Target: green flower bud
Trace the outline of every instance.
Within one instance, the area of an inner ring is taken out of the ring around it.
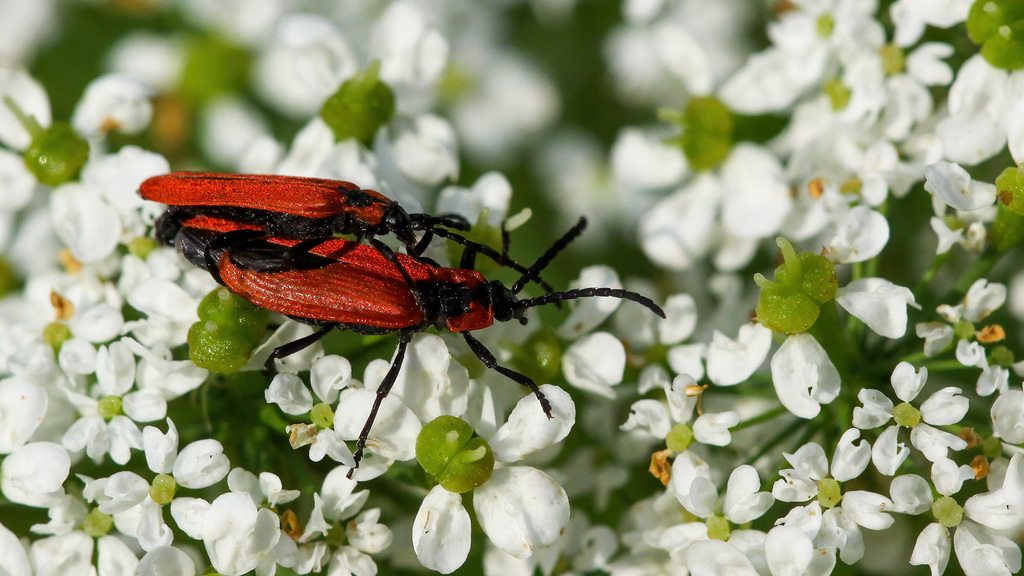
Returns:
[[[666,444],[668,449],[674,452],[680,452],[685,451],[692,442],[693,438],[693,431],[686,423],[677,423],[670,431],[666,438]]]
[[[715,514],[709,517],[705,522],[708,528],[708,538],[715,540],[720,540],[724,542],[729,539],[729,534],[732,534],[732,529],[725,517]]]
[[[149,490],[149,494],[152,500],[158,504],[163,505],[171,502],[175,494],[177,486],[175,479],[171,476],[166,474],[159,474],[154,479]]]
[[[43,328],[43,339],[53,348],[55,353],[59,352],[62,345],[66,340],[70,339],[72,335],[70,329],[67,325],[60,322],[52,322]]]
[[[143,260],[147,259],[151,252],[155,249],[157,245],[154,239],[147,237],[138,237],[131,240],[128,245],[128,249],[131,254]]]
[[[834,30],[835,24],[834,18],[826,12],[820,15],[816,23],[816,27],[819,37],[824,38],[829,38],[832,34]]]
[[[320,429],[329,429],[333,427],[334,413],[329,404],[321,402],[313,406],[310,416],[312,424],[316,425]]]
[[[57,121],[47,128],[33,134],[32,142],[23,154],[25,164],[41,183],[55,186],[76,177],[88,158],[89,148],[88,143],[68,123]]]
[[[982,451],[985,457],[991,460],[998,458],[1003,454],[1003,442],[998,436],[988,436],[983,442],[982,447]]]
[[[974,323],[964,319],[960,319],[953,327],[955,337],[959,340],[963,339],[967,339],[969,340],[974,338],[976,331]]]
[[[996,178],[995,184],[999,201],[1015,214],[1024,216],[1024,165],[1020,166],[1007,168]]]
[[[481,485],[489,479],[494,465],[494,457],[489,445],[481,438],[473,436],[473,430],[465,421],[452,416],[440,416],[423,427],[416,441],[416,453],[418,462],[426,472],[436,477],[440,485],[451,492],[462,493]]]
[[[680,147],[694,171],[703,171],[713,169],[726,158],[732,147],[734,123],[732,115],[727,107],[719,100],[713,97],[696,97],[691,100],[681,114],[670,112],[662,113],[663,119],[679,124],[683,130],[682,135],[670,141]]]
[[[197,311],[200,321],[192,325],[188,333],[189,352],[192,360],[199,366],[215,372],[228,373],[239,370],[247,363],[252,351],[265,333],[268,321],[268,312],[243,299],[224,288],[218,288],[207,295],[199,304]]]
[[[932,514],[940,525],[947,528],[951,528],[959,525],[963,519],[964,510],[951,496],[943,496],[936,500],[931,507]]]
[[[111,515],[99,511],[98,508],[93,508],[87,515],[83,521],[82,528],[86,535],[94,538],[98,538],[109,533],[113,526],[113,519]]]
[[[197,309],[197,314],[201,321],[212,321],[220,327],[230,330],[232,337],[243,338],[254,346],[259,342],[266,330],[270,314],[265,310],[243,299],[225,288],[221,287],[216,289],[203,298]]]
[[[473,489],[485,483],[491,476],[494,465],[494,456],[488,444],[481,438],[477,437],[470,440],[459,453],[453,457],[446,468],[437,477],[439,484],[445,489],[454,493],[463,493]]]
[[[903,72],[905,68],[906,59],[904,51],[900,47],[893,44],[888,44],[879,49],[883,71],[888,75],[894,75]]]
[[[1024,5],[1018,0],[977,0],[971,7],[967,20],[967,30],[971,41],[981,46],[981,55],[994,67],[1009,70],[1024,68]]]
[[[990,228],[990,246],[999,254],[1008,252],[1024,241],[1024,216],[1019,215],[1001,202],[998,202],[996,216]]]
[[[186,47],[185,64],[182,72],[180,89],[186,98],[193,101],[205,101],[222,94],[237,92],[247,84],[251,63],[251,57],[245,50],[217,36],[209,35],[190,39]]]
[[[839,482],[832,478],[824,478],[818,482],[818,501],[826,509],[836,506],[841,502],[842,498],[841,488]]]
[[[920,424],[922,417],[920,410],[905,401],[893,408],[893,420],[899,425],[908,428],[913,428]]]
[[[993,348],[989,356],[989,359],[992,364],[1006,368],[1010,368],[1015,361],[1015,357],[1011,349],[1005,346],[998,346]]]
[[[107,396],[98,401],[97,407],[97,413],[106,421],[110,421],[116,416],[122,414],[122,398],[118,396]]]
[[[835,111],[843,110],[849,103],[853,91],[839,79],[831,79],[826,81],[823,88],[825,93],[830,99],[832,109]]]
[[[223,327],[212,321],[200,321],[190,327],[187,337],[190,358],[199,367],[218,373],[229,373],[238,371],[247,363],[253,347],[249,339],[236,331]]]
[[[321,116],[339,141],[354,138],[367,146],[371,144],[379,128],[390,121],[395,112],[395,97],[389,86],[379,79],[380,61],[373,61],[365,72],[357,74],[342,84],[338,91],[326,100],[321,110]]]
[[[759,274],[755,275],[755,281],[762,289],[756,309],[758,318],[763,325],[775,331],[788,334],[803,332],[809,329],[819,317],[821,306],[834,298],[838,286],[834,266],[823,256],[810,253],[797,254],[787,239],[781,238],[776,240],[783,253],[784,263],[775,269],[775,282],[771,281]]]

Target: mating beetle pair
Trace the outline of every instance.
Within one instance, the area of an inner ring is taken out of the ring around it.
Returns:
[[[462,334],[469,347],[484,365],[531,389],[550,419],[550,404],[532,379],[503,365],[469,332],[490,326],[494,321],[525,320],[525,312],[532,307],[580,298],[611,297],[635,301],[664,318],[663,310],[648,298],[634,292],[609,288],[585,288],[551,293],[523,300],[517,296],[587,225],[583,218],[527,269],[500,254],[445,230],[439,234],[437,226],[459,227],[464,219],[410,214],[374,191],[362,191],[348,182],[275,176],[242,176],[177,173],[148,179],[139,190],[144,198],[173,205],[157,224],[159,239],[174,242],[190,262],[209,271],[220,283],[252,303],[319,328],[311,335],[274,349],[266,365],[315,343],[335,327],[363,334],[400,333],[395,359],[376,392],[375,401],[357,441],[355,459],[357,468],[378,409],[396,380],[412,335],[431,327]],[[420,257],[431,235],[455,237],[467,248],[460,268],[446,268]],[[523,274],[510,288],[499,281],[489,281],[472,268],[473,257],[486,249],[494,254],[485,254]],[[392,232],[411,254],[396,254],[373,236]],[[333,231],[369,238],[369,245],[333,237]],[[424,238],[415,240],[415,231],[424,231]]]

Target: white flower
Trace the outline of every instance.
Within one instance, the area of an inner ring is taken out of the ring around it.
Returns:
[[[438,31],[430,26],[418,7],[410,1],[392,3],[380,17],[372,33],[369,48],[371,58],[379,58],[381,62],[381,79],[399,89],[409,86],[423,89],[432,84],[439,78],[445,67],[449,48],[446,40]]]
[[[331,21],[323,17],[306,14],[289,14],[277,22],[274,34],[265,50],[261,52],[255,71],[255,81],[259,88],[256,93],[284,113],[299,118],[307,118],[317,112],[324,102],[342,83],[356,72],[357,61],[348,42]]]
[[[147,127],[152,116],[152,106],[149,100],[150,95],[146,87],[129,77],[117,75],[108,75],[93,80],[87,87],[72,116],[71,122],[73,127],[82,134],[97,137],[113,130],[127,134],[134,134],[140,132]]]
[[[239,493],[227,493],[219,496],[211,503],[202,523],[202,539],[213,567],[224,576],[238,576],[257,568],[262,562],[272,561],[272,552],[281,535],[277,514],[266,508],[257,509],[256,505],[248,495]]]
[[[480,176],[469,189],[457,186],[447,186],[441,190],[437,201],[436,210],[437,214],[458,214],[466,218],[472,223],[486,210],[488,226],[499,226],[507,217],[512,194],[512,187],[507,178],[501,172],[491,171]]]
[[[902,361],[895,368],[891,376],[891,382],[897,396],[902,402],[896,425],[890,426],[876,440],[872,453],[872,460],[880,472],[892,476],[909,455],[909,450],[897,441],[898,428],[902,425],[911,428],[910,437],[912,443],[929,461],[936,462],[947,459],[947,449],[960,450],[966,447],[966,441],[934,426],[945,426],[958,423],[966,414],[969,408],[968,399],[962,396],[960,388],[950,387],[938,391],[920,403],[920,410],[911,405],[927,380],[928,372],[925,367],[916,372],[911,364]],[[889,422],[894,416],[894,403],[878,390],[862,389],[858,396],[864,406],[854,408],[853,424],[862,429],[876,428]]]
[[[663,141],[666,135],[654,131],[626,128],[618,134],[611,150],[611,166],[616,182],[625,190],[640,191],[665,188],[679,183],[688,170],[685,158],[678,147],[668,145]]]
[[[457,142],[451,125],[444,119],[433,115],[425,114],[410,118],[396,118],[387,128],[388,149],[395,164],[402,175],[417,183],[427,186],[435,186],[445,181],[457,178],[459,171],[459,160],[457,152]]]
[[[953,162],[974,165],[993,156],[1005,147],[1007,142],[1007,112],[1010,108],[1008,98],[1012,95],[1008,72],[993,67],[979,54],[975,54],[961,66],[950,89],[948,99],[949,116],[940,120],[936,128],[936,133],[943,142],[945,158]]]
[[[826,247],[829,257],[837,263],[848,263],[865,261],[875,257],[880,253],[887,243],[889,238],[889,228],[888,221],[878,212],[866,206],[856,206],[849,211],[838,224],[836,234]]]

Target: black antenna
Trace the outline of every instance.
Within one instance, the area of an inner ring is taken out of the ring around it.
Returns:
[[[644,306],[662,318],[666,317],[663,309],[648,298],[637,293],[621,289],[602,287],[584,288],[552,293],[538,297],[519,301],[519,305],[525,309],[546,304],[591,297],[613,297],[633,301]]]
[[[512,294],[517,294],[524,288],[525,284],[531,280],[537,279],[539,272],[545,268],[553,259],[559,253],[563,250],[580,235],[587,225],[587,221],[585,217],[580,217],[579,221],[559,239],[528,269],[524,272],[522,277],[514,283],[511,289]],[[547,294],[547,296],[552,296],[559,293]]]

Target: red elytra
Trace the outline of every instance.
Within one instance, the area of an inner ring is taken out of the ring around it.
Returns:
[[[145,199],[169,205],[241,208],[254,209],[320,219],[348,213],[371,225],[381,224],[387,210],[396,203],[377,191],[363,189],[350,182],[335,180],[294,176],[208,173],[194,172],[175,172],[149,178],[140,185],[139,193]]]
[[[426,249],[434,236],[445,238],[522,273],[525,269],[505,254],[467,239],[447,229],[468,230],[471,225],[462,217],[454,214],[435,216],[419,213],[409,213],[396,202],[379,193],[345,181],[295,176],[176,172],[149,178],[140,185],[139,193],[144,199],[170,205],[171,209],[157,222],[157,239],[164,242],[171,242],[185,221],[204,216],[235,221],[244,226],[255,226],[265,231],[266,236],[299,240],[326,241],[338,234],[349,234],[366,239],[379,250],[388,254],[390,248],[375,239],[378,235],[393,234],[406,248],[407,253],[419,257]],[[540,278],[532,278],[549,292],[553,289]],[[423,232],[423,237],[416,239],[416,231]]]

